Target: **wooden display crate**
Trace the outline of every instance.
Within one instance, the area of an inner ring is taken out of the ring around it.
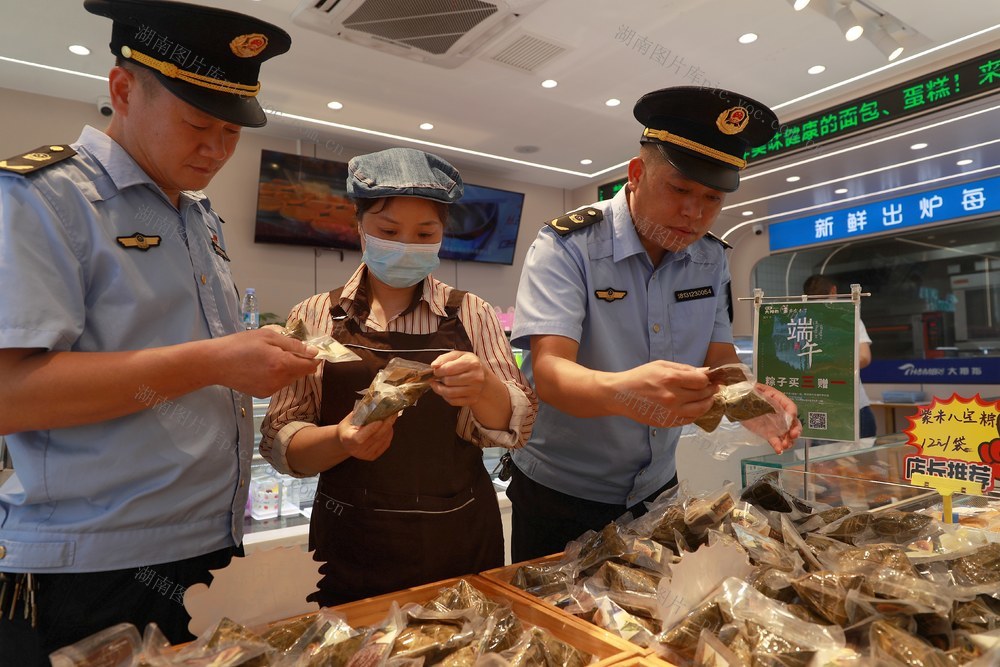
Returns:
[[[643,656],[634,656],[625,658],[620,662],[611,667],[676,667],[675,665],[659,657],[648,648]]]
[[[515,586],[511,582],[517,570],[524,565],[539,565],[558,562],[564,554],[562,552],[482,572],[479,576],[502,587],[514,595],[518,594],[578,621],[590,628],[592,632],[596,632],[616,640],[627,642],[638,654],[631,656],[624,656],[622,662],[613,667],[674,667],[673,664],[659,657],[652,649],[646,648],[633,644],[613,633],[583,620],[551,605],[548,605],[529,593]]]
[[[534,597],[528,593],[512,585],[511,581],[514,575],[519,568],[526,565],[539,565],[557,562],[565,555],[561,552],[558,553],[526,561],[519,562],[506,566],[485,571],[479,574],[481,577],[500,584],[529,597]]]
[[[513,612],[523,623],[545,629],[558,639],[593,655],[599,661],[587,667],[610,667],[629,657],[639,657],[643,652],[642,648],[581,620],[537,599],[477,575],[462,577],[492,600],[509,603]],[[455,585],[460,577],[424,585],[349,603],[330,608],[344,617],[348,624],[356,628],[377,624],[386,618],[393,602],[401,606],[410,603],[423,604],[435,598],[441,589]]]

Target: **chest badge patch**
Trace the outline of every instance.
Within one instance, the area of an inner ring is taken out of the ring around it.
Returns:
[[[700,287],[677,291],[675,291],[675,298],[677,302],[681,302],[706,298],[710,298],[715,296],[714,290],[713,286],[709,285],[708,286]]]
[[[161,236],[149,236],[139,233],[135,233],[129,236],[124,236],[116,237],[116,241],[123,247],[127,249],[136,249],[145,251],[152,247],[160,246],[161,240]]]
[[[627,291],[617,290],[610,287],[603,290],[595,290],[595,296],[599,299],[604,300],[610,303],[623,299],[627,295]]]

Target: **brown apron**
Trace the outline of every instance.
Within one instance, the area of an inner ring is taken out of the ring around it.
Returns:
[[[454,407],[429,390],[395,422],[392,444],[375,462],[350,458],[321,474],[311,519],[309,545],[321,562],[319,590],[308,598],[325,607],[456,576],[475,573],[503,565],[503,536],[496,492],[484,466],[480,448],[456,435],[459,407]],[[377,373],[395,355],[427,364],[449,350],[472,351],[472,344],[457,314],[465,293],[453,289],[437,331],[430,334],[407,334],[395,332],[366,332],[339,306],[342,288],[330,292],[333,336],[363,358],[359,361],[324,365],[320,425],[338,424],[353,408],[355,402]],[[366,318],[369,307],[362,284],[354,301]]]

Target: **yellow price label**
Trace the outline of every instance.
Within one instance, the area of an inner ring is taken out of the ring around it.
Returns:
[[[916,473],[976,483],[986,490],[992,489],[994,479],[1000,474],[1000,402],[985,402],[978,394],[970,399],[953,394],[949,399],[934,398],[930,405],[920,406],[915,415],[906,417],[911,425],[904,430],[908,437],[908,444],[917,447],[919,454],[907,456],[905,477],[910,480]]]

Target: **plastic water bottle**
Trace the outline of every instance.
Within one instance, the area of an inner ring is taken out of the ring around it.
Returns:
[[[254,288],[247,288],[242,303],[242,316],[244,325],[246,330],[257,329],[259,326],[259,312]]]

